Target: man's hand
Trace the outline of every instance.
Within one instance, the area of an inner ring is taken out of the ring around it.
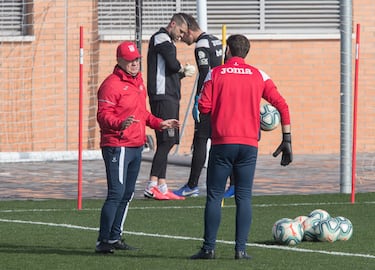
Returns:
[[[283,166],[286,166],[290,164],[292,162],[293,158],[291,140],[291,133],[283,133],[283,138],[281,143],[274,153],[273,154],[274,157],[277,157],[282,151],[282,156],[281,163],[279,163]]]
[[[185,76],[186,77],[192,77],[195,73],[196,69],[194,65],[186,64],[183,68],[183,72]]]
[[[160,124],[160,129],[168,129],[179,128],[179,124],[180,125],[178,120],[174,119],[169,119],[162,121]]]
[[[196,96],[195,98],[195,102],[193,106],[192,113],[193,117],[196,122],[200,122],[200,113],[198,109],[198,106],[199,96]]]
[[[121,129],[122,130],[123,130],[127,128],[132,124],[135,122],[139,122],[139,120],[133,118],[136,116],[132,115],[128,117],[122,122]]]

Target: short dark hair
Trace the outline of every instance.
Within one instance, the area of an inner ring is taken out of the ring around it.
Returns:
[[[227,41],[227,45],[229,48],[232,56],[237,56],[243,58],[245,58],[247,55],[250,49],[250,43],[248,39],[248,38],[243,35],[239,34],[235,34],[228,37]]]
[[[177,13],[173,15],[171,19],[171,23],[172,21],[176,22],[177,25],[182,26],[180,25],[184,24],[188,25],[188,23],[185,17],[186,14],[182,13]]]
[[[199,25],[193,16],[189,14],[184,13],[180,13],[185,19],[187,23],[189,29],[193,31],[196,31],[200,29],[200,26]]]

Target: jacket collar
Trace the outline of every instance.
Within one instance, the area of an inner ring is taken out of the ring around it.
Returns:
[[[141,73],[139,71],[138,74],[135,76],[133,76],[127,73],[121,68],[117,65],[116,65],[114,69],[113,74],[117,75],[118,76],[124,81],[128,81],[133,82],[134,80],[138,81],[141,77]]]
[[[171,41],[173,42],[173,40],[170,34],[166,28],[165,27],[161,27],[159,31],[160,33],[164,33],[168,35]]]
[[[227,60],[225,64],[232,64],[236,62],[240,64],[244,64],[245,63],[245,59],[241,58],[242,57],[234,56],[236,57],[231,57],[231,58]]]
[[[202,32],[198,37],[196,42],[197,42],[201,39],[206,35],[208,34],[206,32]]]

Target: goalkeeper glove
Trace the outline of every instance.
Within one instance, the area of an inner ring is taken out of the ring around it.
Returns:
[[[185,77],[192,77],[195,73],[196,70],[194,65],[187,64],[183,67],[182,67],[180,71],[184,74]]]
[[[282,152],[281,164],[282,166],[286,166],[292,162],[293,158],[291,140],[291,133],[283,133],[283,138],[281,143],[273,154],[274,157],[276,157]]]
[[[195,96],[195,102],[193,107],[192,112],[193,117],[196,122],[200,122],[200,113],[198,109],[198,104],[199,96]]]

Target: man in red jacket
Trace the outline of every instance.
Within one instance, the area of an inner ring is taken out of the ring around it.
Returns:
[[[227,177],[233,172],[235,179],[236,220],[235,247],[235,259],[252,259],[245,250],[252,219],[251,201],[253,181],[256,164],[258,148],[258,140],[260,125],[260,103],[262,98],[269,102],[279,110],[281,117],[283,139],[281,144],[273,154],[275,157],[282,152],[281,166],[285,166],[292,162],[292,156],[290,119],[288,105],[278,91],[275,85],[266,73],[252,66],[245,63],[245,59],[250,49],[250,43],[244,35],[232,35],[227,39],[226,60],[225,64],[212,69],[211,73],[207,76],[198,105],[201,114],[211,114],[212,133],[211,138],[212,142],[209,158],[207,174],[207,194],[205,210],[204,243],[199,252],[191,257],[191,259],[214,259],[216,238],[220,223],[221,211],[221,203],[225,189]]]
[[[126,244],[121,238],[124,223],[127,214],[128,206],[133,196],[137,177],[140,169],[142,149],[146,141],[146,125],[157,130],[172,129],[180,127],[178,120],[173,119],[163,120],[152,115],[146,108],[146,89],[140,71],[140,55],[135,44],[131,42],[122,42],[117,49],[117,63],[112,74],[107,77],[100,86],[98,93],[98,105],[97,118],[100,128],[101,136],[100,145],[106,169],[108,191],[107,196],[101,211],[99,235],[95,251],[99,253],[113,253],[115,249],[130,250],[134,248]]]

